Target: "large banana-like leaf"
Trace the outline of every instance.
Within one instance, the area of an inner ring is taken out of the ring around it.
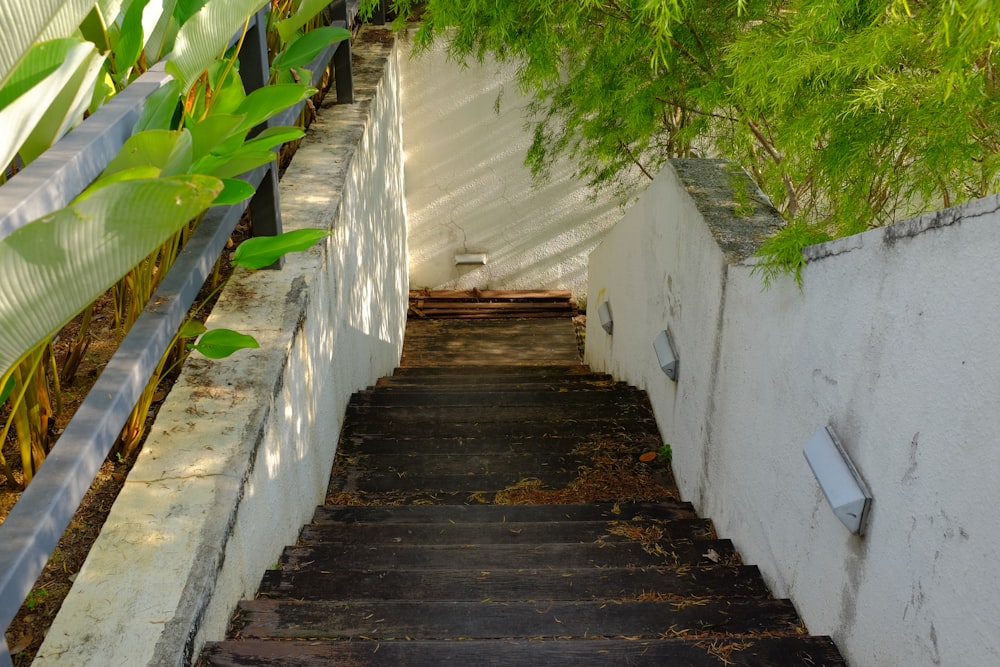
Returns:
[[[211,0],[182,25],[176,38],[172,55],[166,66],[167,71],[180,81],[184,90],[188,89],[195,79],[216,60],[226,49],[231,38],[262,5],[261,0]]]
[[[129,181],[103,187],[87,198],[21,228],[0,241],[0,377],[41,341],[49,337],[185,224],[208,207],[222,189],[222,183],[217,179],[200,175]]]
[[[1,87],[17,64],[35,43],[40,41],[65,37],[74,33],[83,19],[95,4],[95,0],[3,0],[0,4],[0,83]]]
[[[0,165],[8,164],[51,106],[64,90],[97,55],[93,44],[75,39],[68,38],[37,44],[27,55],[8,79],[7,83],[0,91],[0,125],[4,130],[0,135]]]
[[[301,0],[298,9],[291,17],[276,22],[275,26],[278,31],[283,43],[287,43],[295,34],[298,30],[318,14],[326,6],[331,3],[327,0]]]
[[[85,59],[58,93],[20,149],[20,155],[24,163],[30,163],[76,125],[83,120],[84,114],[91,102],[95,83],[107,56],[94,52],[89,58]]]

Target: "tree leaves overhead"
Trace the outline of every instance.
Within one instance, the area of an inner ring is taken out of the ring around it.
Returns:
[[[450,54],[460,61],[490,56],[518,63],[518,83],[533,99],[534,139],[526,163],[541,176],[558,156],[575,158],[579,175],[595,187],[627,193],[638,180],[650,178],[670,156],[725,156],[746,168],[779,209],[793,222],[771,251],[775,266],[792,267],[786,260],[813,239],[846,234],[1000,191],[1000,6],[995,0],[870,0],[709,0],[701,3],[678,0],[527,0],[513,4],[482,0],[394,0],[393,6],[403,17],[423,3],[423,23],[417,34],[418,49],[439,38],[448,40]]]

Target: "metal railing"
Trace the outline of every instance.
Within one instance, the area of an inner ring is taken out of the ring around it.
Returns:
[[[40,470],[0,528],[0,667],[13,667],[4,633],[38,578],[172,340],[245,210],[250,209],[254,237],[281,233],[276,160],[241,177],[257,189],[250,202],[210,208],[147,305],[50,452]],[[32,221],[66,206],[98,176],[130,136],[147,98],[171,79],[161,63],[154,66],[0,189],[0,239]],[[268,83],[269,73],[266,39],[268,3],[253,18],[239,55],[243,80],[247,93]],[[350,42],[330,44],[308,67],[313,73],[311,85],[317,85],[332,60],[338,102],[353,102]],[[335,26],[351,27],[357,11],[357,1],[336,0],[329,5]],[[269,125],[294,125],[305,101],[269,120]],[[373,22],[384,22],[385,0],[373,17]]]

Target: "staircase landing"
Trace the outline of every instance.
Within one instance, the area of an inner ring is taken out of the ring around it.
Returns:
[[[646,394],[581,365],[569,307],[550,316],[525,319],[474,319],[469,313],[496,310],[479,304],[495,295],[469,294],[471,307],[451,307],[444,318],[425,318],[412,310],[400,369],[351,399],[326,502],[263,580],[257,599],[239,603],[229,640],[206,645],[202,665],[368,665],[436,667],[443,664],[515,667],[545,665],[845,665],[830,638],[809,636],[789,601],[772,599],[755,566],[743,564],[731,543],[677,497],[669,468],[641,463],[639,456],[661,445]],[[420,293],[426,315],[429,294]]]

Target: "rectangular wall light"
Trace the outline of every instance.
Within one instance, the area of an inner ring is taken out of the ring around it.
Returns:
[[[661,369],[670,379],[676,382],[677,380],[679,368],[679,360],[669,333],[665,330],[659,333],[654,340],[653,346]]]
[[[613,319],[610,304],[608,301],[603,301],[598,308],[598,314],[602,328],[609,334],[613,334]]]
[[[468,253],[464,254],[455,254],[455,265],[485,265],[487,262],[487,257],[486,253]]]
[[[831,427],[827,426],[818,430],[806,445],[803,452],[808,463],[835,515],[854,534],[862,535],[872,500],[872,495]]]

